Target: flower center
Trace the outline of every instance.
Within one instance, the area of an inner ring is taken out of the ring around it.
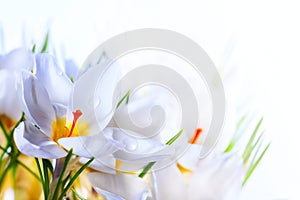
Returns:
[[[72,112],[73,116],[73,120],[70,131],[66,126],[66,119],[65,117],[61,118],[57,118],[55,122],[54,120],[52,127],[53,129],[53,133],[52,136],[53,140],[57,142],[60,138],[67,137],[71,137],[73,134],[75,127],[76,123],[78,119],[82,114],[83,113],[79,110],[74,111],[76,112]]]

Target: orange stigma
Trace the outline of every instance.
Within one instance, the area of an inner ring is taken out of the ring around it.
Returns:
[[[190,144],[196,144],[203,130],[201,128],[197,128],[195,131],[195,134],[194,135],[189,141]]]
[[[76,112],[72,112],[73,116],[74,116],[73,121],[70,132],[69,133],[68,137],[72,136],[73,131],[75,127],[75,125],[78,119],[82,114],[83,113],[79,110],[74,111]]]

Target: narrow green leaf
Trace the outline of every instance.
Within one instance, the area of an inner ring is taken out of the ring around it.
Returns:
[[[64,174],[67,168],[67,166],[72,156],[73,149],[70,149],[67,155],[63,166],[60,174],[59,177],[57,184],[53,193],[52,199],[57,199],[58,194],[61,183],[63,179]]]
[[[243,115],[239,120],[236,126],[235,132],[230,141],[229,144],[224,151],[224,153],[229,152],[234,148],[239,139],[239,137],[237,137],[237,134],[241,126],[245,120],[246,119],[246,115]]]
[[[9,162],[9,163],[6,167],[2,172],[0,178],[0,190],[1,192],[1,188],[3,184],[2,184],[4,180],[4,179],[6,176],[6,175],[13,166],[14,164],[14,159],[16,158],[12,158]]]
[[[262,159],[268,149],[270,145],[270,142],[265,148],[259,157],[253,164],[253,165],[250,166],[248,171],[247,172],[244,180],[242,184],[243,187],[249,179],[252,174]]]
[[[64,189],[62,193],[60,195],[58,199],[63,199],[64,196],[71,187],[75,181],[79,176],[89,165],[94,159],[95,158],[91,158],[88,162],[83,165],[74,175],[70,180],[67,185]]]
[[[153,166],[156,162],[151,162],[147,164],[142,171],[138,176],[138,177],[143,178]],[[183,129],[181,129],[178,133],[165,143],[167,144],[165,145],[170,145],[174,142],[180,137],[183,132]]]
[[[260,143],[259,141],[259,145],[256,149],[254,156],[253,156],[248,168],[249,169],[252,165],[253,167],[253,165],[255,162],[259,152],[262,146],[263,142],[263,139]]]
[[[44,43],[42,48],[41,53],[45,53],[47,51],[49,39],[49,31],[48,31],[45,38]]]
[[[38,158],[34,157],[36,158],[34,158],[37,166],[40,178],[42,183],[43,188],[44,190],[44,183],[45,185],[43,175],[41,168],[40,162],[39,162]]]
[[[42,159],[44,176],[44,190],[45,196],[49,197],[48,196],[50,191],[50,181],[48,169],[47,165],[47,161],[46,160],[48,159]]]
[[[151,162],[147,164],[143,170],[138,176],[138,177],[143,178],[153,166],[156,162]]]
[[[248,157],[249,153],[251,156],[252,149],[253,151],[252,145],[258,131],[263,120],[263,119],[262,117],[256,126],[251,136],[245,149],[243,155],[244,163],[248,161],[246,160],[244,160]]]
[[[170,145],[174,142],[180,137],[183,132],[183,130],[182,128],[179,132],[168,141],[167,141],[166,145]]]
[[[36,44],[34,44],[31,50],[33,52],[31,53],[35,53],[36,49]]]
[[[25,164],[18,160],[17,159],[17,163],[21,166],[31,174],[38,180],[41,182],[42,182],[40,177],[26,165]]]
[[[48,169],[48,171],[49,169],[52,175],[53,173],[53,167],[51,162],[49,162],[51,161],[47,159],[43,159],[43,163],[45,164]]]
[[[232,140],[224,151],[224,153],[230,152],[234,147],[236,142],[233,140]]]
[[[245,164],[249,159],[253,151],[256,147],[257,145],[261,140],[264,132],[262,132],[254,144],[254,145],[251,146],[251,148],[245,156],[244,158],[243,156],[244,162]]]
[[[12,141],[13,135],[13,134],[15,130],[19,125],[21,122],[25,121],[25,114],[23,111],[21,117],[19,120],[16,124],[11,131],[10,137],[12,138],[10,138]]]
[[[124,100],[126,99],[125,103],[126,102],[127,105],[129,101],[129,96],[131,91],[130,88],[127,92],[121,99],[117,104],[116,109],[119,108],[119,107]]]
[[[0,121],[0,127],[2,131],[3,132],[6,139],[9,140],[9,136],[7,131],[3,123]]]
[[[242,116],[238,122],[236,126],[236,129],[239,129],[245,120],[246,118],[246,114]]]

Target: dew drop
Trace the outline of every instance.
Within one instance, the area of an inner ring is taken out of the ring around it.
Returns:
[[[138,145],[138,144],[136,140],[129,139],[125,139],[124,142],[125,149],[128,151],[132,151],[131,152],[136,150]]]

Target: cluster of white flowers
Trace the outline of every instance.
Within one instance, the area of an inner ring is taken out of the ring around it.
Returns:
[[[98,122],[90,114],[94,112],[92,106],[80,110],[71,106],[73,86],[80,77],[77,77],[78,69],[73,62],[66,62],[64,71],[57,65],[55,59],[48,53],[35,54],[25,49],[17,49],[0,58],[0,119],[9,129],[8,121],[15,124],[24,112],[26,118],[14,129],[13,138],[16,146],[21,153],[29,156],[56,161],[55,170],[60,170],[58,163],[64,160],[70,151],[83,164],[94,158],[89,167],[88,178],[94,190],[106,199],[123,199],[132,200],[151,199],[156,200],[197,199],[234,199],[238,198],[246,174],[243,157],[234,153],[215,152],[204,159],[199,159],[197,156],[203,147],[197,143],[202,131],[201,127],[197,129],[193,138],[185,142],[189,143],[189,148],[176,162],[159,170],[151,171],[151,167],[157,162],[171,157],[174,153],[173,145],[163,144],[155,139],[137,140],[124,133],[123,129],[112,123],[113,113],[102,124],[103,129],[99,129]],[[128,166],[128,171],[120,170],[120,165]],[[83,87],[82,94],[82,101],[84,102],[85,92]],[[141,171],[144,167],[149,168]]]

